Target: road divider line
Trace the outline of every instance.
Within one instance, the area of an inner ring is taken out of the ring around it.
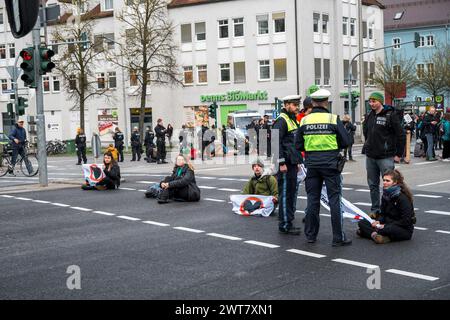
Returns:
[[[133,188],[128,188],[120,187],[121,190],[134,191],[138,190]]]
[[[438,230],[434,231],[437,233],[450,234],[450,231]]]
[[[342,187],[342,190],[346,191],[350,191],[355,189],[354,188],[346,187]]]
[[[221,202],[227,202],[224,200],[216,199],[208,198],[203,199],[206,201]]]
[[[201,189],[217,189],[217,187],[207,186],[197,186]]]
[[[85,208],[81,207],[70,207],[70,208],[75,210],[87,212],[92,211],[92,209]]]
[[[221,191],[234,192],[238,192],[241,190],[237,189],[224,188],[220,188],[217,190]]]
[[[260,246],[270,248],[278,248],[281,246],[272,244],[257,241],[249,240],[247,241],[244,241],[244,243]]]
[[[141,220],[142,219],[126,216],[117,216],[117,218],[124,219],[124,220],[137,221]]]
[[[421,274],[414,273],[400,270],[394,269],[387,269],[386,272],[400,275],[421,279],[429,281],[435,281],[439,279],[440,278],[425,275]]]
[[[210,233],[206,234],[209,236],[225,239],[235,241],[242,241],[242,238],[231,236],[215,233]]]
[[[331,214],[320,214],[320,216],[331,217]]]
[[[50,202],[49,201],[39,200],[33,200],[33,202],[43,204],[49,204]]]
[[[189,232],[196,233],[204,233],[204,231],[196,229],[189,228],[183,227],[173,227],[173,229]]]
[[[22,197],[17,197],[14,199],[25,201],[32,201],[33,199]]]
[[[67,204],[57,203],[51,203],[52,205],[62,207],[69,207],[71,206]]]
[[[371,206],[371,203],[361,202],[356,202],[353,204],[357,205],[364,206]]]
[[[419,230],[425,231],[429,229],[428,228],[418,227],[414,227],[414,229]]]
[[[433,210],[429,210],[424,212],[428,213],[442,215],[449,215],[450,217],[450,212],[444,211]]]
[[[295,249],[290,249],[285,251],[297,254],[302,255],[303,255],[316,258],[323,258],[327,256],[325,255],[319,254],[306,251]]]
[[[442,180],[444,181],[440,181],[429,183],[418,185],[416,186],[418,187],[422,187],[434,185],[441,184],[445,183],[450,182],[450,180]]]
[[[140,189],[136,191],[140,192],[146,192],[148,190]]]
[[[171,225],[164,223],[162,223],[154,221],[143,221],[143,223],[153,225],[164,227],[168,227]]]
[[[431,198],[442,198],[442,196],[433,195],[419,194],[415,194],[414,197],[418,197]]]
[[[158,182],[152,181],[138,181],[135,183],[142,184],[151,184],[156,183]]]
[[[339,263],[341,263],[356,266],[368,269],[374,269],[379,268],[379,266],[355,261],[344,259],[340,259],[340,258],[338,259],[333,259],[332,261]]]
[[[94,211],[94,213],[95,213],[107,216],[115,216],[115,214],[102,211]]]
[[[368,189],[357,189],[354,191],[361,192],[370,192],[370,190]]]
[[[8,195],[1,195],[1,197],[8,198],[16,198],[14,196]]]
[[[300,199],[307,200],[307,197],[303,196],[299,196],[296,198]]]
[[[301,213],[303,213],[304,215],[305,211],[301,210],[296,210],[296,212]]]

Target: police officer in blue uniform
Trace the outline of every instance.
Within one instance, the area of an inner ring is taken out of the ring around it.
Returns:
[[[312,243],[316,242],[320,224],[319,216],[321,191],[324,182],[327,189],[327,193],[329,201],[333,234],[332,246],[341,246],[350,245],[352,241],[347,239],[343,231],[343,216],[341,210],[342,180],[341,174],[344,163],[343,157],[340,153],[341,149],[346,148],[350,143],[350,138],[346,130],[337,115],[331,114],[328,110],[328,99],[331,94],[328,90],[320,89],[311,95],[313,106],[311,113],[302,119],[296,137],[296,147],[298,150],[305,151],[305,166],[307,169],[305,184],[307,195],[307,203],[305,223],[305,233],[308,243]]]
[[[295,211],[295,204],[297,200],[295,195],[296,191],[298,166],[302,163],[301,153],[296,150],[295,145],[295,135],[298,129],[299,125],[296,119],[301,97],[297,95],[291,95],[282,99],[285,105],[281,110],[280,116],[276,120],[272,129],[272,134],[278,130],[279,138],[279,156],[277,160],[278,166],[278,172],[277,176],[279,192],[279,232],[283,234],[300,235],[300,228],[295,227],[293,223]]]

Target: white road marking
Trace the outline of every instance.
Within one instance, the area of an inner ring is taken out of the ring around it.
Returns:
[[[414,229],[419,230],[425,231],[429,229],[428,228],[418,227],[414,227]]]
[[[341,175],[346,175],[353,174],[353,172],[342,172]]]
[[[203,233],[204,231],[196,229],[181,227],[174,227],[173,229],[184,231],[195,233]]]
[[[342,190],[346,191],[350,191],[355,189],[353,188],[347,187],[343,187]]]
[[[136,191],[140,192],[146,192],[148,190],[140,189]]]
[[[415,194],[414,197],[418,197],[431,198],[442,198],[442,196],[433,195],[419,194]]]
[[[354,191],[361,192],[370,192],[370,190],[368,189],[357,189]]]
[[[331,214],[320,214],[320,216],[331,217]]]
[[[244,241],[244,243],[246,243],[259,246],[270,248],[279,248],[280,246],[272,244],[256,241],[250,240],[248,241]]]
[[[211,171],[222,170],[229,169],[229,167],[220,167],[216,168],[212,168],[204,169],[200,169],[196,170],[196,172]]]
[[[102,211],[94,211],[94,213],[95,213],[107,216],[115,216],[115,214]]]
[[[340,263],[352,265],[357,266],[368,269],[375,269],[380,267],[377,265],[368,264],[360,262],[344,259],[333,259],[332,261]]]
[[[70,208],[75,210],[87,212],[92,211],[92,209],[85,208],[81,207],[70,207]]]
[[[323,258],[327,256],[320,254],[318,254],[306,251],[295,249],[290,249],[285,251],[289,252],[302,255],[308,256],[316,258]]]
[[[154,221],[143,221],[143,223],[153,225],[164,227],[166,227],[170,226],[169,224],[161,223]]]
[[[230,178],[220,178],[217,180],[226,181],[238,181],[238,179]]]
[[[357,205],[364,206],[371,206],[371,203],[361,202],[356,202],[353,204]]]
[[[136,191],[137,189],[132,188],[128,188],[120,187],[120,189],[125,190],[132,191]]]
[[[7,198],[16,198],[14,196],[8,195],[1,195],[2,197]]]
[[[236,241],[241,241],[242,239],[242,238],[230,236],[221,234],[213,233],[209,233],[206,235],[210,236],[224,239]]]
[[[305,211],[301,210],[296,210],[296,212],[301,213],[305,213]]]
[[[59,203],[51,203],[52,205],[62,207],[70,207],[70,205]]]
[[[440,184],[450,182],[450,180],[442,180],[444,181],[439,181],[425,184],[417,185],[417,187],[422,187],[427,186]]]
[[[216,177],[212,177],[202,176],[203,177],[198,177],[202,179],[213,180],[218,179]]]
[[[144,184],[151,184],[156,183],[158,182],[152,181],[138,181],[135,183]]]
[[[420,162],[412,164],[414,165],[423,165],[430,164],[434,164],[434,162],[432,161],[428,161],[426,162]]]
[[[117,218],[128,220],[133,221],[138,221],[142,219],[126,216],[117,216]]]
[[[300,199],[307,200],[307,197],[303,196],[299,196],[296,198]]]
[[[49,204],[50,202],[49,201],[39,200],[33,200],[33,202],[43,204]]]
[[[217,190],[221,191],[234,192],[238,192],[241,190],[237,189],[224,188],[220,188]]]
[[[386,272],[395,274],[402,275],[415,278],[421,279],[429,281],[434,281],[439,280],[439,278],[425,275],[410,272],[394,269],[388,269],[390,270],[386,270]]]
[[[17,200],[29,201],[33,200],[33,199],[21,197],[16,197]]]
[[[424,212],[428,213],[443,215],[449,215],[450,217],[450,212],[442,211],[434,210],[431,210],[427,211]]]
[[[207,198],[203,199],[206,201],[221,202],[227,202],[225,200],[215,199]]]
[[[217,189],[217,187],[207,186],[197,186],[201,189]]]
[[[450,231],[438,230],[434,231],[437,233],[450,234]]]

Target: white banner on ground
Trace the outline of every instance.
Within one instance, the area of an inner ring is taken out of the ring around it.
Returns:
[[[105,175],[103,171],[103,165],[91,164],[83,164],[82,167],[83,172],[85,180],[88,181],[88,182],[90,186],[94,186],[99,182],[105,178]]]
[[[231,195],[230,200],[233,205],[233,212],[239,215],[250,216],[260,216],[267,217],[271,214],[274,209],[273,196],[249,195]],[[256,210],[246,210],[250,207]]]

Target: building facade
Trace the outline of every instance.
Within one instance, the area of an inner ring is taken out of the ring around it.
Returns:
[[[341,96],[347,91],[349,62],[359,51],[379,47],[383,44],[383,6],[375,0],[362,1],[363,20],[361,34],[363,38],[363,49],[358,46],[359,26],[357,0],[326,0],[306,1],[284,0],[174,0],[168,2],[168,15],[175,27],[175,41],[179,48],[177,58],[184,85],[171,87],[149,86],[146,102],[146,125],[155,126],[158,118],[164,119],[165,124],[171,123],[176,129],[185,124],[197,126],[208,119],[207,107],[215,101],[218,106],[218,126],[226,124],[227,113],[237,110],[255,110],[262,114],[271,113],[275,105],[275,98],[297,93],[304,97],[308,94],[308,88],[315,84],[332,91],[331,106],[333,112],[342,115],[349,112],[347,100]],[[140,104],[139,96],[136,92],[135,79],[123,69],[104,60],[98,60],[93,71],[99,90],[110,88],[108,96],[94,97],[87,101],[85,127],[89,137],[93,132],[100,134],[102,141],[106,143],[111,142],[113,129],[118,126],[124,130],[128,141],[131,128],[137,124]],[[61,76],[56,71],[44,76],[43,81],[47,140],[60,139],[73,139],[79,123],[79,110],[66,90]],[[101,42],[104,50],[117,50],[122,43],[125,26],[117,20],[117,14],[126,8],[126,0],[90,0],[85,10],[94,13],[96,17],[94,36],[115,40]],[[4,45],[0,47],[0,78],[2,82],[0,131],[8,132],[11,121],[6,114],[6,105],[9,101],[11,82],[6,66],[12,66],[19,51],[31,43],[31,35],[19,40],[13,39],[8,30],[5,8],[1,8],[0,23],[0,37]],[[358,90],[360,71],[365,74],[366,95],[376,89],[370,81],[370,74],[374,72],[376,57],[383,57],[383,51],[364,55],[364,64],[361,69],[355,62],[352,75],[352,88]],[[35,114],[34,90],[23,87],[22,81],[18,80],[20,93],[28,98],[30,106],[27,110],[27,115]],[[67,10],[69,1],[49,1],[47,5],[59,3]],[[48,26],[49,45],[54,41],[51,36],[53,26]],[[355,121],[359,121],[358,110]]]

